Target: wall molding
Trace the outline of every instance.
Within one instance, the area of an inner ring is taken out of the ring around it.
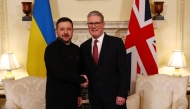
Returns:
[[[185,38],[184,33],[185,27],[184,29],[184,24],[185,14],[184,16],[185,10],[185,0],[177,0],[177,5],[178,3],[177,8],[177,17],[176,15],[177,19],[177,27],[176,31],[177,29],[176,34],[176,49],[181,50],[185,53],[184,48],[184,36]],[[185,55],[186,61],[189,62],[190,62],[190,57],[189,55]]]
[[[6,52],[7,51],[9,47],[8,42],[8,30],[7,15],[7,9],[6,5],[7,7],[6,0],[0,0],[0,23],[1,21],[0,26],[0,37],[1,35],[0,40],[1,44],[0,45],[0,53]]]
[[[129,21],[105,21],[105,28],[110,29],[108,28],[112,29],[114,28],[127,29],[128,27]],[[73,21],[74,25],[74,28],[78,29],[77,28],[79,29],[86,28],[87,28],[87,23],[86,25],[87,21]],[[153,20],[153,25],[155,29],[160,27],[162,24],[163,20]],[[54,24],[55,26],[55,22],[54,20]]]
[[[108,28],[106,29],[111,28],[109,29],[118,28],[128,28],[128,25],[129,21],[105,21],[105,28]],[[87,21],[73,21],[74,25],[74,28],[77,29],[84,28],[88,28],[87,25]]]
[[[128,28],[129,21],[105,21],[106,25],[105,23],[105,28],[111,28],[109,29],[116,28]],[[74,30],[75,29],[86,29],[87,27],[87,23],[86,25],[87,21],[73,21]],[[160,28],[162,24],[164,21],[162,20],[153,20],[153,25],[155,29]],[[30,29],[31,25],[31,21],[22,21],[23,26],[28,29]],[[55,29],[56,22],[55,20],[54,23],[54,27]]]
[[[177,10],[178,8],[177,15],[177,27],[176,31],[177,29],[176,37],[177,41],[175,42],[177,42],[176,46],[177,44],[177,49],[182,50],[183,50],[183,46],[184,32],[184,9],[185,1],[183,0],[177,0],[177,5],[178,3],[177,7],[178,5]]]

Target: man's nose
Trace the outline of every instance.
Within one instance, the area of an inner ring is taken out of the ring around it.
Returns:
[[[68,33],[68,29],[67,31],[65,28],[64,33]]]

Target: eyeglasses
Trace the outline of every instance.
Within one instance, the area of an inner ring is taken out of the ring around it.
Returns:
[[[86,24],[88,24],[88,26],[92,27],[93,25],[97,27],[101,25],[100,24],[103,22],[96,22],[92,23],[94,22],[90,22]]]

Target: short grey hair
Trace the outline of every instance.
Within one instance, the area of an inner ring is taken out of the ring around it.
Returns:
[[[99,16],[100,17],[102,22],[104,22],[104,16],[102,15],[103,14],[98,11],[94,10],[95,11],[91,11],[87,16],[88,19],[90,16]]]

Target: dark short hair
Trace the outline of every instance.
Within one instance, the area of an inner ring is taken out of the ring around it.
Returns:
[[[99,16],[100,17],[102,22],[104,22],[104,17],[102,13],[98,11],[94,10],[95,11],[91,11],[87,16],[88,19],[90,16]]]
[[[59,19],[58,20],[56,23],[56,30],[58,28],[58,24],[61,22],[70,22],[72,25],[72,29],[73,27],[73,23],[71,19],[67,17],[63,17]]]

